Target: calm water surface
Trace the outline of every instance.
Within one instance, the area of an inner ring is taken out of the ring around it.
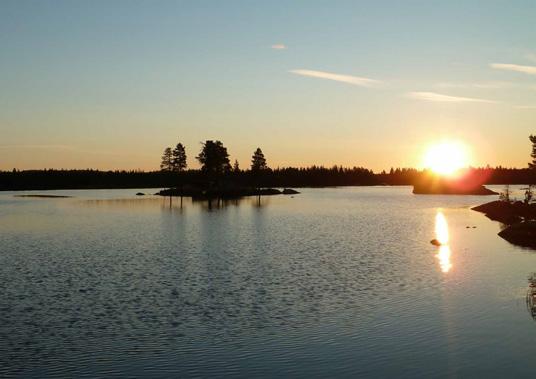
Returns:
[[[306,189],[300,195],[215,203],[172,202],[161,198],[132,196],[139,190],[52,191],[47,193],[75,196],[68,199],[17,198],[8,192],[0,193],[0,377],[117,377],[132,376],[165,377],[289,377],[450,377],[454,376],[533,377],[536,367],[536,323],[526,308],[527,276],[536,270],[536,253],[510,245],[496,235],[501,226],[468,208],[493,198],[473,196],[414,196],[409,187]],[[449,247],[437,248],[428,241],[448,232]]]

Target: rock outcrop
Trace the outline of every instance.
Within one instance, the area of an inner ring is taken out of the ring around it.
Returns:
[[[471,209],[483,213],[492,220],[500,222],[508,226],[497,234],[512,244],[528,247],[536,248],[536,204],[529,204],[518,201],[517,202],[499,201],[495,201],[477,206]]]
[[[536,221],[524,221],[519,223],[514,224],[501,231],[498,235],[513,244],[526,247],[535,248],[536,250]]]

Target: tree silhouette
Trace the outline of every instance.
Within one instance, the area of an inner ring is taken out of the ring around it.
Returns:
[[[172,152],[172,157],[171,161],[172,171],[179,172],[183,171],[187,166],[187,157],[186,155],[184,146],[180,143],[178,143]]]
[[[173,155],[171,147],[167,147],[164,151],[161,162],[160,167],[162,171],[172,171],[173,166],[172,165],[172,161]]]
[[[238,173],[240,172],[239,162],[235,159],[233,166],[233,172]]]
[[[196,158],[202,166],[201,170],[210,176],[218,176],[226,173],[230,171],[231,167],[227,150],[223,145],[221,141],[216,141],[208,140],[204,143],[202,143],[202,150]]]
[[[536,136],[534,135],[530,135],[529,138],[532,143],[532,151],[531,156],[532,158],[532,162],[528,163],[529,168],[532,169],[536,169]]]
[[[267,165],[266,160],[262,151],[260,148],[257,148],[254,153],[252,157],[252,160],[251,171],[255,172],[259,172],[266,169]]]

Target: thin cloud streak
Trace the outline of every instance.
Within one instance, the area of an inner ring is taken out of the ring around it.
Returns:
[[[295,70],[291,70],[288,72],[298,75],[310,77],[335,81],[363,87],[376,87],[382,84],[382,81],[372,79],[363,77],[359,77],[348,75],[344,75],[333,73],[320,71],[301,69],[297,69]]]
[[[414,99],[433,102],[463,103],[469,103],[467,102],[478,103],[496,103],[495,101],[483,99],[472,98],[453,96],[447,95],[431,92],[408,92],[407,96]]]
[[[518,105],[520,106],[516,106],[513,108],[520,109],[536,109],[536,105]]]
[[[443,82],[437,83],[437,87],[442,88],[462,88],[485,89],[496,89],[516,87],[516,83],[508,82],[495,81],[493,82],[470,82],[464,83],[460,82],[456,83],[457,82]]]
[[[489,65],[492,68],[502,70],[518,72],[527,74],[532,75],[536,75],[536,66],[531,66],[512,64],[497,63],[493,63]]]
[[[284,44],[275,44],[271,46],[272,49],[281,50],[287,49],[287,46]]]

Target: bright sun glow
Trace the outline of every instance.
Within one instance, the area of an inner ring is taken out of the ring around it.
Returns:
[[[438,174],[445,175],[451,175],[460,169],[468,165],[468,159],[467,150],[463,144],[456,142],[441,142],[443,143],[436,144],[429,147],[424,157],[424,167],[430,169]]]

